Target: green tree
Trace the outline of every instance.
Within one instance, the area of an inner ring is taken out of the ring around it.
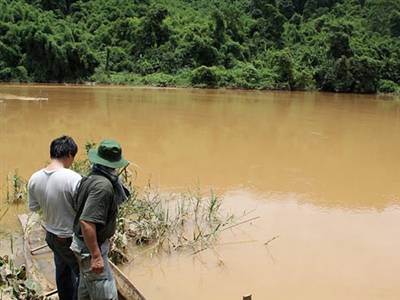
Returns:
[[[350,59],[350,71],[353,77],[353,84],[350,92],[359,93],[377,93],[379,86],[379,82],[382,65],[382,63],[376,60],[369,57],[364,56],[360,57],[355,56]]]
[[[278,6],[278,8],[281,14],[285,16],[288,20],[289,19],[294,15],[295,11],[295,7],[292,1],[293,0],[280,0]]]
[[[262,17],[258,18],[252,25],[250,29],[250,34],[254,39],[256,31],[258,33],[257,38],[262,40],[257,42],[263,45],[269,47],[275,46],[279,48],[282,46],[282,35],[284,31],[284,23],[286,22],[286,18],[281,14],[277,8],[269,4],[263,6],[262,13]],[[271,42],[269,45],[268,41]]]
[[[54,11],[58,10],[61,11],[62,14],[65,15],[67,14],[69,9],[70,1],[66,0],[41,0],[42,8],[45,10],[49,10]]]
[[[289,48],[282,49],[284,50],[274,52],[272,62],[273,66],[272,68],[277,75],[277,82],[281,83],[283,87],[288,87],[289,89],[293,89],[295,84],[294,79],[294,63],[293,56]]]
[[[225,31],[228,36],[234,41],[241,43],[245,42],[246,30],[244,18],[243,13],[235,6],[230,5],[220,9],[224,15],[225,25]]]
[[[214,41],[215,39],[217,45],[221,45],[225,42],[225,38],[226,24],[223,13],[220,10],[216,9],[211,13],[211,17],[215,24],[214,35]]]
[[[326,41],[328,46],[328,56],[333,57],[335,60],[343,56],[347,57],[351,57],[353,54],[350,44],[350,36],[352,35],[354,28],[352,24],[347,22],[339,21],[326,23],[325,22],[323,30],[327,35]]]
[[[276,0],[252,0],[250,3],[249,8],[250,12],[252,12],[255,10],[260,10],[262,11],[264,6],[269,5],[276,6]]]
[[[304,18],[307,19],[311,18],[316,12],[317,8],[317,0],[307,0],[305,3],[303,13]]]
[[[138,34],[138,47],[139,53],[143,53],[146,49],[150,49],[161,45],[167,40],[169,35],[167,27],[161,25],[168,14],[168,10],[164,7],[160,5],[155,5],[150,7],[146,14],[143,18],[141,28]]]
[[[390,15],[389,19],[390,29],[390,35],[395,38],[399,38],[400,36],[400,11],[398,10],[393,10]]]
[[[393,12],[398,12],[400,9],[400,0],[367,0],[365,3],[366,11],[368,18],[368,24],[372,30],[378,32],[383,35],[389,35],[391,30],[391,22],[390,18]]]

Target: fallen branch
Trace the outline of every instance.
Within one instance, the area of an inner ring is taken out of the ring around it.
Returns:
[[[253,218],[240,222],[241,223],[234,224],[225,228],[220,231],[222,231],[235,227],[240,225],[254,220],[259,218],[259,216]]]
[[[272,241],[281,236],[279,235],[274,237],[268,241],[263,244],[266,245],[267,245]]]

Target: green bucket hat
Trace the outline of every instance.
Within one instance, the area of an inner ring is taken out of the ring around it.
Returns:
[[[90,149],[88,153],[88,158],[90,162],[112,168],[119,168],[124,167],[130,163],[122,156],[122,149],[119,143],[113,140],[103,140],[99,145],[97,149]]]

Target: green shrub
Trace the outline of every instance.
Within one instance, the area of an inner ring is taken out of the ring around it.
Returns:
[[[279,76],[279,75],[274,72],[270,69],[264,68],[266,69],[261,70],[260,81],[260,83],[259,88],[265,90],[270,90],[275,89],[276,83]]]
[[[258,69],[253,66],[255,65],[251,64],[246,64],[242,70],[243,78],[248,82],[253,85],[259,82],[260,77],[260,73]]]
[[[216,87],[219,85],[220,77],[217,67],[210,67],[202,66],[198,68],[197,68],[191,72],[190,77],[190,81],[193,86],[202,87]]]
[[[140,75],[145,76],[154,73],[154,69],[151,63],[147,61],[143,61],[140,65],[139,67]]]
[[[353,85],[351,92],[360,93],[376,93],[378,89],[379,83],[379,78],[382,67],[382,63],[379,61],[369,57],[365,56],[357,57],[355,56],[350,59],[350,71],[354,80]]]
[[[129,56],[122,47],[112,47],[109,51],[109,53],[107,61],[107,70],[110,71],[122,72],[123,71],[130,71],[133,69],[132,62]]]
[[[379,83],[379,92],[384,93],[394,93],[398,91],[400,91],[400,87],[394,82],[390,80],[380,80]]]
[[[219,80],[220,86],[226,87],[229,88],[237,88],[237,74],[236,70],[231,70],[233,69],[228,70],[224,69],[220,69],[219,72]]]
[[[294,72],[294,89],[297,90],[311,90],[315,89],[315,80],[314,80],[312,72],[308,69],[304,69],[299,72],[297,71]]]
[[[174,76],[163,73],[155,73],[143,77],[140,82],[145,85],[155,86],[160,87],[174,86],[175,84],[175,78]]]
[[[25,82],[29,81],[28,74],[28,72],[25,67],[21,66],[19,66],[15,69],[14,74],[15,79],[17,79],[21,82]]]
[[[9,67],[7,67],[0,70],[0,81],[6,81],[4,82],[11,81],[12,81],[12,69]]]

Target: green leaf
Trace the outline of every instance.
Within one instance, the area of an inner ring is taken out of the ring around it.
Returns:
[[[31,279],[27,279],[25,282],[25,286],[30,289],[35,291],[38,294],[42,294],[43,292],[42,288],[38,282],[34,280]]]

